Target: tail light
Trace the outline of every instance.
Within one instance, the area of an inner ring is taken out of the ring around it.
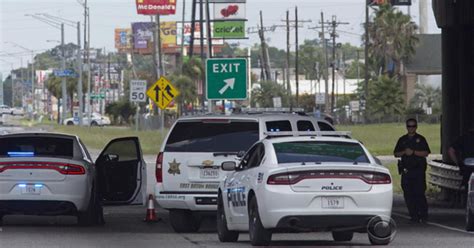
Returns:
[[[163,157],[163,153],[161,152],[160,151],[157,157],[156,162],[155,175],[157,183],[161,183],[163,182],[162,169]]]
[[[62,174],[67,175],[81,175],[85,174],[85,168],[80,165],[63,163],[49,162],[4,162],[0,164],[0,173],[1,173],[7,170],[16,169],[48,169],[55,170]]]
[[[267,180],[267,184],[274,185],[292,185],[306,179],[323,179],[327,178],[334,179],[359,179],[369,184],[390,184],[391,180],[390,175],[384,173],[376,172],[352,171],[301,171],[297,172],[293,172],[281,173],[269,176]]]

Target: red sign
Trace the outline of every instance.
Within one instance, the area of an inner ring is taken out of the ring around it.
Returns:
[[[149,15],[174,15],[176,12],[176,1],[178,0],[136,0],[137,12],[138,14]]]

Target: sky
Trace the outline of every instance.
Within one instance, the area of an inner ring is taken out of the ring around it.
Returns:
[[[45,13],[74,21],[84,21],[83,8],[79,3],[85,0],[0,0],[0,71],[4,76],[8,75],[11,67],[18,68],[22,61],[24,66],[31,58],[31,52],[27,52],[24,48],[39,53],[57,46],[60,39],[60,30],[35,19],[28,15],[39,13]],[[306,39],[317,39],[318,32],[308,27],[318,26],[323,11],[326,20],[331,20],[332,16],[336,16],[338,21],[350,23],[338,27],[339,35],[337,42],[344,43],[348,42],[355,46],[361,46],[362,24],[365,19],[364,0],[247,0],[247,27],[256,27],[259,20],[259,11],[263,11],[264,26],[283,25],[287,10],[290,10],[290,19],[294,19],[296,6],[298,10],[298,16],[300,20],[311,20],[312,22],[303,24],[303,27],[299,29],[299,40],[301,44]],[[104,48],[108,51],[115,51],[114,44],[114,28],[130,28],[130,22],[149,21],[150,17],[136,14],[135,0],[87,0],[91,11],[91,47]],[[409,10],[414,22],[419,23],[418,6],[419,1],[428,1],[428,27],[429,33],[441,33],[436,25],[431,7],[431,0],[412,0],[413,4]],[[275,46],[284,49],[286,45],[286,29],[281,27],[272,32],[265,33],[271,47]],[[241,47],[247,47],[259,42],[258,34],[249,34],[247,40],[227,41],[233,43],[239,43]],[[173,16],[162,16],[161,21],[182,20],[182,0],[178,0],[177,7],[177,14]],[[65,42],[77,42],[76,28],[65,26]],[[186,0],[186,21],[191,19],[191,0]],[[292,51],[294,48],[294,33],[291,33],[291,40]],[[408,14],[408,8],[404,6],[398,9]]]

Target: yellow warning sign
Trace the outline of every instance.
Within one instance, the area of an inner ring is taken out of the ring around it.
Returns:
[[[173,86],[169,80],[162,76],[158,81],[147,90],[147,96],[155,102],[160,109],[165,109],[172,101],[175,97],[179,95],[179,91]]]

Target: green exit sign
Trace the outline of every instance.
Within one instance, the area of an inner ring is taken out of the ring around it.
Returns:
[[[216,58],[214,59],[208,59],[206,63],[206,91],[207,99],[212,100],[243,100],[247,99],[248,81],[247,60],[240,58]]]

